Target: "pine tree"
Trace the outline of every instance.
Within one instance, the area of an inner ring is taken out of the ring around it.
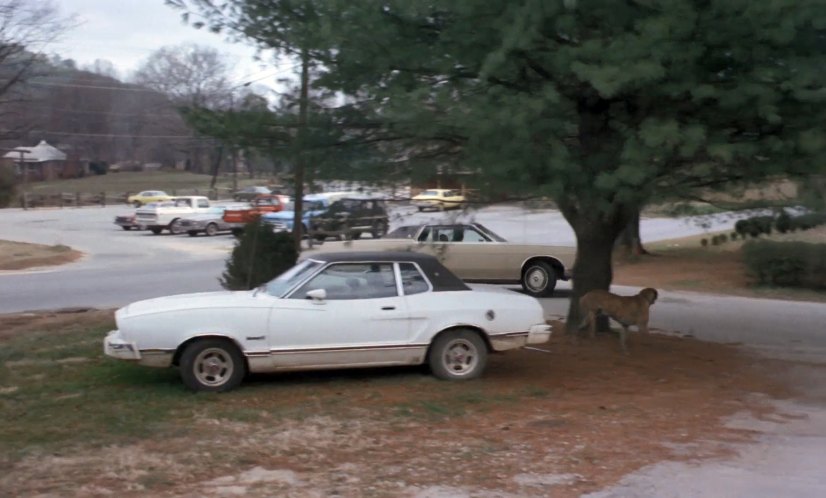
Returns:
[[[271,280],[296,264],[298,254],[293,244],[292,237],[287,233],[273,233],[272,227],[257,220],[248,224],[235,246],[230,257],[226,263],[226,269],[219,280],[223,288],[231,290],[245,290],[255,288]]]

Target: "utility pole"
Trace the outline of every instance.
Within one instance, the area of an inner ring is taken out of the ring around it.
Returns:
[[[307,146],[306,141],[307,135],[308,113],[309,62],[309,51],[305,48],[301,48],[301,78],[296,155],[294,177],[294,213],[293,228],[294,244],[297,251],[301,252],[301,243],[303,236],[302,224],[303,220],[303,200],[305,164],[306,158],[305,150]]]
[[[27,178],[28,174],[27,167],[25,163],[24,158],[25,151],[21,149],[18,150],[20,156],[19,158],[19,162],[21,170],[22,180],[22,191],[21,193],[23,201],[23,206],[24,210],[28,208],[27,189]]]

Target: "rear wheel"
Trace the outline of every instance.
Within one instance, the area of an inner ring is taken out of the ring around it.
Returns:
[[[194,237],[198,235],[198,232],[194,230],[189,230],[191,231],[187,231],[187,234],[192,237]]]
[[[383,221],[376,221],[373,225],[371,232],[373,238],[380,238],[387,234],[387,223]]]
[[[233,228],[231,231],[232,235],[233,235],[236,237],[241,237],[241,236],[243,233],[243,228]]]
[[[158,235],[161,234],[163,229],[158,227],[154,227],[150,229],[151,231],[154,235]]]
[[[132,227],[130,226],[122,226],[123,230],[127,230],[127,231],[131,230]]]
[[[216,223],[210,223],[206,226],[205,230],[205,234],[208,236],[214,236],[218,231],[218,227]]]
[[[180,363],[180,373],[185,386],[194,391],[221,392],[231,390],[240,384],[246,373],[246,365],[238,348],[231,341],[220,339],[202,339],[188,345],[181,356]]]
[[[543,261],[536,261],[528,264],[523,272],[521,284],[525,292],[535,297],[548,297],[552,295],[556,285],[557,278],[554,270],[551,265]]]
[[[131,204],[136,208],[140,208],[142,205],[143,204],[139,201],[135,201]]]
[[[488,352],[485,342],[475,331],[461,329],[450,331],[440,334],[432,344],[428,357],[428,362],[432,372],[437,378],[448,380],[467,380],[479,377],[482,373],[486,365]]]

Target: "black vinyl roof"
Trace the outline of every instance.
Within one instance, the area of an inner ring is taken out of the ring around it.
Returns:
[[[328,262],[410,262],[418,264],[432,284],[434,292],[445,291],[462,291],[471,290],[465,283],[446,268],[433,256],[411,251],[347,251],[345,252],[333,252],[314,254],[306,258],[319,261]]]

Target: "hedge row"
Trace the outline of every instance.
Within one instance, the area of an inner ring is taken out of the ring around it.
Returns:
[[[744,237],[750,236],[755,238],[762,234],[770,235],[774,229],[781,233],[793,232],[797,230],[807,230],[826,223],[826,212],[814,213],[810,213],[792,217],[783,209],[777,217],[769,215],[757,216],[737,221],[734,226],[736,233]]]
[[[817,289],[826,289],[826,244],[818,244],[799,242],[780,242],[761,240],[747,242],[743,247],[743,258],[749,272],[760,284],[793,287],[801,287]]]

